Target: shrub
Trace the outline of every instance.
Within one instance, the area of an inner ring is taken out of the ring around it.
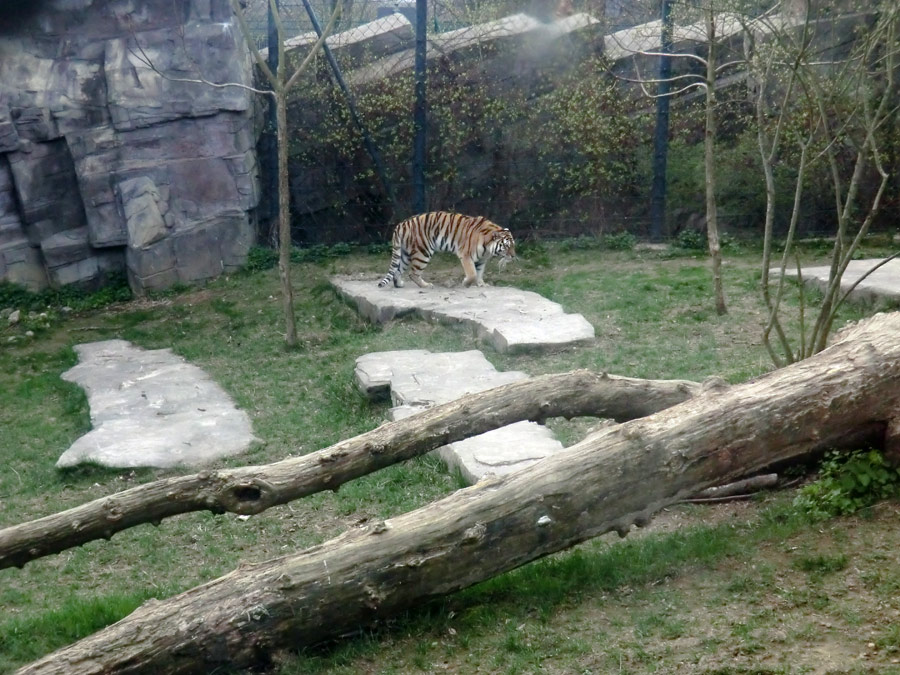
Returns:
[[[66,307],[75,310],[97,309],[115,302],[130,300],[133,296],[125,275],[120,273],[110,274],[105,285],[97,291],[77,286],[68,286],[58,289],[48,289],[35,293],[29,291],[21,286],[7,282],[0,282],[0,308],[11,307],[33,312],[39,312],[55,307],[59,308]]]
[[[257,246],[255,246],[250,249],[244,269],[248,271],[260,271],[270,269],[276,266],[278,262],[278,253],[275,249]]]
[[[708,244],[707,236],[704,232],[694,229],[687,229],[681,231],[676,237],[674,242],[676,246],[683,249],[696,250],[702,250],[707,248]]]
[[[900,495],[900,470],[888,465],[881,452],[871,449],[844,453],[833,451],[827,453],[821,464],[819,479],[801,488],[793,504],[813,519],[822,519],[833,516],[849,514],[884,499]]]
[[[293,248],[291,252],[291,261],[295,263],[302,262],[321,262],[350,254],[352,250],[351,244],[343,243],[338,243],[332,246],[324,244],[316,244],[307,248]]]
[[[604,247],[610,250],[625,251],[633,250],[637,241],[635,236],[629,232],[622,232],[604,235],[603,240]]]
[[[599,238],[586,235],[580,235],[576,237],[563,239],[559,245],[561,251],[565,252],[577,250],[589,250],[601,248],[603,244]]]

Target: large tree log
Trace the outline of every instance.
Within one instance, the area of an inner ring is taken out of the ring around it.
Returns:
[[[698,392],[702,385],[687,381],[642,380],[581,371],[539,377],[476,394],[428,410],[310,454],[267,465],[203,472],[144,484],[47,517],[0,530],[0,569],[14,566],[100,538],[108,538],[121,530],[183,513],[202,510],[251,514],[324,490],[334,490],[347,481],[445,445],[522,420],[541,421],[553,417],[599,416],[622,421],[644,416],[682,402]]]
[[[643,524],[660,508],[705,487],[829,446],[840,445],[863,432],[884,431],[900,409],[900,313],[879,315],[842,334],[833,346],[810,358],[749,383],[706,394],[646,418],[603,429],[579,443],[505,479],[489,479],[412,513],[363,527],[304,552],[242,568],[163,602],[150,601],[119,622],[22,669],[20,673],[168,673],[207,672],[217,665],[245,666],[264,659],[273,648],[310,645],[437,596],[455,591],[610,530],[625,532],[634,524]]]

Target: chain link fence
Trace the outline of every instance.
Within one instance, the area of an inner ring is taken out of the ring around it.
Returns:
[[[428,33],[437,34],[477,25],[520,13],[526,13],[544,21],[575,12],[574,0],[537,0],[483,3],[446,0],[428,0]],[[411,24],[415,24],[416,0],[343,0],[341,17],[335,32],[356,28],[395,13],[403,15]],[[657,9],[653,5],[625,0],[593,0],[578,9],[603,18],[611,32],[629,28],[654,19]],[[301,0],[277,0],[286,35],[293,37],[314,30]],[[267,48],[268,16],[269,0],[244,0],[245,14],[258,48]],[[311,0],[310,4],[321,20],[330,15],[336,4],[331,0]],[[368,28],[369,33],[377,29]]]

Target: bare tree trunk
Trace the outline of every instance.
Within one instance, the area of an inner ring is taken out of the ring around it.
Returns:
[[[150,601],[119,622],[20,670],[21,675],[56,673],[174,673],[209,672],[217,666],[244,667],[264,661],[274,648],[307,646],[470,585],[608,531],[627,532],[633,524],[642,525],[659,509],[705,487],[843,443],[866,432],[884,437],[886,427],[895,429],[900,403],[900,313],[881,314],[845,332],[834,345],[807,360],[745,384],[710,392],[649,417],[607,428],[525,470],[500,479],[489,479],[416,511],[359,528],[305,552],[239,568],[232,573],[163,602]]]
[[[286,93],[283,89],[275,92],[277,136],[278,141],[278,192],[279,214],[279,269],[282,288],[283,309],[285,320],[285,345],[290,348],[297,347],[297,335],[290,264],[292,242],[291,231],[289,182],[288,177],[288,141],[286,103]]]
[[[286,68],[283,21],[276,0],[268,0],[269,11],[277,34],[278,68],[274,73],[256,47],[253,34],[247,22],[239,0],[230,0],[232,11],[254,60],[271,88],[270,94],[276,107],[277,164],[278,204],[279,271],[282,290],[282,302],[285,321],[285,344],[289,349],[297,346],[297,337],[290,264],[291,243],[290,204],[288,166],[287,94],[300,77],[305,72],[335,26],[340,15],[341,4],[337,3],[329,21],[322,33],[290,77],[286,77]]]
[[[550,417],[598,416],[622,421],[644,416],[681,402],[700,392],[701,385],[694,382],[642,380],[597,374],[582,370],[560,375],[549,375],[507,385],[441,405],[313,453],[267,465],[200,473],[157,481],[141,485],[41,519],[0,530],[0,568],[23,565],[29,561],[95,540],[143,523],[158,523],[164,518],[188,512],[205,510],[251,514],[324,490],[335,490],[345,482],[444,445],[522,420],[542,421]]]
[[[706,119],[704,143],[705,155],[706,209],[708,241],[714,286],[716,312],[719,316],[727,313],[721,272],[722,260],[718,228],[716,193],[716,170],[714,153],[716,134],[716,119],[715,115],[716,95],[716,58],[715,15],[711,6],[705,13],[708,50],[706,84]]]

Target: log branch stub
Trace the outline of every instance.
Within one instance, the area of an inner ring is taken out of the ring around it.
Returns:
[[[722,485],[710,487],[695,494],[684,501],[702,501],[715,499],[719,500],[731,497],[740,496],[745,497],[752,493],[777,486],[779,478],[777,473],[768,473]]]

